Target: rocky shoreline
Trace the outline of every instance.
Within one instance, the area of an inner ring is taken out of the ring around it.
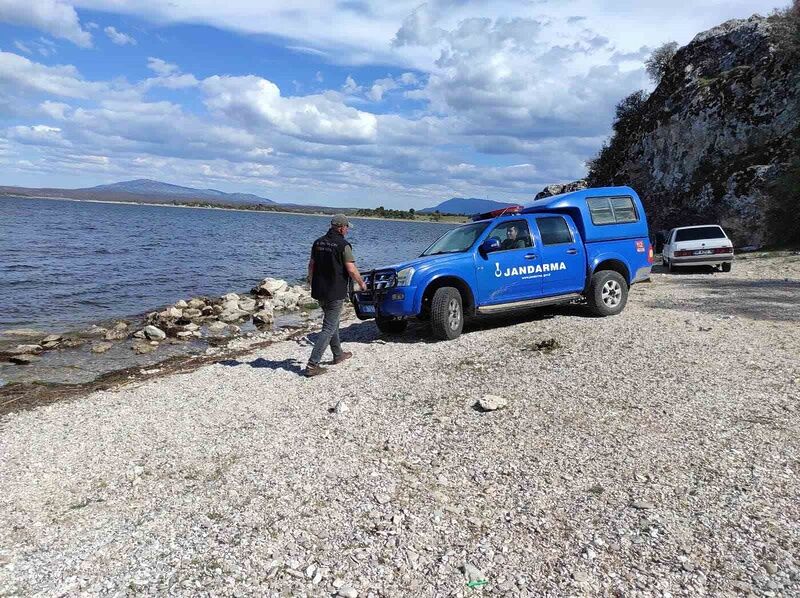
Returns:
[[[133,355],[157,354],[161,348],[169,346],[174,349],[199,342],[218,347],[244,335],[260,334],[262,340],[273,333],[277,321],[291,314],[295,315],[293,328],[302,327],[302,323],[311,319],[318,304],[311,296],[308,289],[300,285],[293,285],[282,279],[264,278],[246,294],[228,293],[219,297],[196,297],[179,301],[160,310],[148,313],[141,318],[121,319],[106,325],[93,325],[87,329],[66,333],[46,334],[36,330],[23,329],[11,330],[0,333],[0,366],[35,366],[51,353],[80,349],[85,359],[87,346],[92,356],[101,356],[123,345],[128,347]],[[254,331],[242,330],[252,324]],[[175,356],[174,350],[164,357]],[[4,385],[0,374],[0,389]]]

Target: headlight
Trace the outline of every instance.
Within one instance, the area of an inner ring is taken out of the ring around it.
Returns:
[[[396,286],[401,287],[409,286],[412,278],[415,271],[413,267],[409,267],[401,270],[397,272],[397,281]]]

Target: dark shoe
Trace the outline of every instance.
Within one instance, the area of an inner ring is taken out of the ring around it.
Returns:
[[[350,352],[344,352],[338,356],[334,357],[334,359],[329,363],[332,365],[336,365],[352,357],[354,353]]]
[[[316,376],[323,374],[327,372],[327,370],[319,365],[308,364],[303,374],[307,377],[311,377]]]

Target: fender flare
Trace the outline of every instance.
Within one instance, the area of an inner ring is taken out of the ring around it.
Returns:
[[[595,272],[600,264],[611,261],[621,265],[624,270],[624,274],[623,275],[629,286],[631,283],[633,274],[631,270],[631,266],[626,258],[617,252],[603,252],[592,257],[587,270],[587,277],[586,281],[587,287],[591,277]],[[608,268],[610,269],[619,271],[618,268]]]
[[[422,305],[425,294],[430,286],[444,279],[451,279],[468,292],[469,296],[468,298],[471,308],[475,308],[475,293],[472,286],[461,276],[456,274],[445,272],[438,272],[426,278],[425,283],[417,285],[417,288],[414,299],[414,309],[418,314],[422,312]]]

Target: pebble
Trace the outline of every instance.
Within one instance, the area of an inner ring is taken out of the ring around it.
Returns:
[[[107,342],[99,342],[93,344],[91,348],[91,352],[97,354],[101,354],[106,352],[113,347],[113,343]]]
[[[466,562],[462,567],[464,575],[468,582],[472,582],[479,581],[487,579],[486,578],[483,572],[477,567],[470,562]]]
[[[495,411],[507,407],[507,399],[496,395],[487,394],[480,398],[478,402],[478,405],[481,410],[487,412]]]
[[[353,588],[349,586],[345,585],[340,587],[337,592],[337,596],[344,598],[358,598],[358,592]]]

